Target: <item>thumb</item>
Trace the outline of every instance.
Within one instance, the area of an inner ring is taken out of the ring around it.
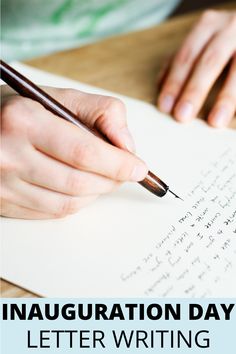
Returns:
[[[94,128],[100,132],[105,136],[116,146],[125,150],[135,153],[135,143],[127,126],[126,115],[126,111],[124,103],[119,99],[107,96],[86,93],[71,89],[57,89],[47,88],[48,93],[57,99],[69,109],[74,112],[83,123],[89,127]]]

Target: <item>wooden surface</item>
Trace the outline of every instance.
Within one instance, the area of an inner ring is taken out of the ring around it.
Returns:
[[[151,29],[109,39],[102,42],[76,49],[54,54],[49,56],[28,61],[27,63],[37,68],[87,83],[99,87],[153,103],[155,103],[156,97],[156,80],[157,74],[168,56],[172,54],[178,47],[199,15],[200,14],[196,13],[175,18],[165,23]],[[1,297],[24,297],[35,296],[31,293],[11,284],[1,279]],[[236,4],[227,4],[224,8],[236,9]],[[236,119],[231,125],[236,129]]]

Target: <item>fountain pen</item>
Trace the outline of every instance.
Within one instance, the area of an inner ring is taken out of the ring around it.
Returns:
[[[101,137],[96,132],[89,128],[79,120],[79,117],[72,112],[61,104],[35,84],[25,77],[20,73],[14,69],[8,64],[1,60],[0,63],[1,79],[19,94],[25,97],[30,98],[36,101],[42,105],[48,110],[57,116],[66,120],[74,124],[80,128]],[[170,190],[168,185],[165,183],[151,171],[149,171],[145,179],[139,182],[138,183],[156,196],[161,197],[165,196],[168,191],[177,198],[182,199]],[[111,143],[110,141],[107,142]]]

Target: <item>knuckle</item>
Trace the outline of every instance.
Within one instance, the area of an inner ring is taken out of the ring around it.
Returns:
[[[216,46],[212,46],[208,48],[208,49],[203,55],[201,60],[201,64],[202,68],[214,69],[218,64],[220,61],[221,55],[220,50],[215,47]]]
[[[11,116],[13,112],[14,114],[16,110],[18,113],[19,111],[22,112],[22,110],[26,110],[24,108],[24,99],[21,97],[15,96],[15,97],[5,103],[4,103],[3,107],[3,111],[4,111]]]
[[[175,64],[179,65],[178,66],[182,65],[186,64],[185,65],[191,62],[194,56],[193,49],[192,47],[186,44],[187,45],[183,46],[179,52],[178,54],[177,52]]]
[[[190,84],[189,85],[186,89],[185,94],[186,99],[189,98],[193,97],[197,97],[199,96],[199,92],[201,92],[202,88],[203,87],[200,87],[196,84],[192,84],[194,83]]]
[[[27,121],[28,120],[24,119],[28,117],[28,111],[25,106],[24,103],[23,99],[19,97],[20,98],[17,97],[4,104],[2,108],[2,116],[1,120],[2,126],[2,131],[5,132],[13,132],[21,130],[27,123]]]
[[[64,89],[60,89],[59,94],[60,92],[61,101],[62,99],[63,104],[69,107],[71,107],[76,110],[76,107],[78,107],[78,100],[79,100],[81,96],[81,92],[75,89],[71,88],[66,88]]]
[[[55,216],[59,218],[61,218],[74,213],[78,211],[79,209],[79,205],[78,200],[74,197],[70,197],[63,199],[59,204],[59,205],[55,213]]]
[[[110,115],[119,113],[123,113],[124,114],[126,110],[125,105],[120,99],[112,97],[106,97],[106,105],[104,114],[108,114]]]
[[[81,95],[81,91],[78,90],[73,88],[60,88],[60,90],[63,95],[63,96],[67,97],[65,96],[71,97],[71,99],[76,99],[77,101],[78,97],[79,94],[79,96]]]
[[[81,166],[86,167],[90,164],[91,158],[92,157],[94,153],[92,144],[86,143],[77,143],[77,142],[72,146],[71,151],[71,159],[73,166],[77,166],[75,167]]]
[[[201,17],[201,21],[202,23],[207,25],[208,24],[214,22],[218,16],[218,11],[213,9],[209,9],[205,11],[204,11]]]
[[[169,77],[164,85],[162,92],[160,96],[160,98],[163,98],[166,94],[170,94],[174,96],[177,96],[180,88],[181,86],[181,82],[175,78],[171,77]]]
[[[52,87],[46,87],[45,90],[47,92],[56,99],[59,99],[60,101],[63,105],[67,105],[71,103],[76,99],[74,98],[78,99],[78,93],[80,92],[75,89],[71,88]]]
[[[95,124],[96,128],[99,130],[106,131],[106,134],[112,134],[114,131],[114,124],[110,124],[114,122],[120,125],[120,124],[124,124],[126,120],[126,111],[125,104],[119,99],[111,97],[104,96],[100,96],[98,99],[98,107],[100,107],[97,111],[97,118]]]

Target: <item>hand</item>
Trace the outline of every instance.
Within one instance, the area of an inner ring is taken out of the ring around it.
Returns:
[[[208,117],[208,122],[213,126],[218,127],[227,126],[235,114],[236,108],[236,12],[232,12],[208,10],[204,12],[200,19],[188,36],[180,49],[174,57],[170,65],[163,75],[162,80],[161,91],[158,100],[158,105],[161,111],[168,113],[172,113],[177,120],[183,122],[189,121],[197,115],[213,85],[225,67],[230,63],[230,68],[226,80]]]
[[[75,90],[70,90],[47,88],[48,93],[54,97],[78,115],[83,122],[90,126],[94,127],[108,137],[117,147],[111,145],[74,125],[55,116],[38,103],[8,92],[8,88],[4,86],[1,121],[2,128],[1,179],[1,215],[18,218],[37,219],[60,217],[76,212],[102,194],[110,192],[124,181],[140,181],[146,177],[148,170],[145,164],[127,150],[134,151],[134,145],[126,124],[124,104],[115,98],[83,93]]]

